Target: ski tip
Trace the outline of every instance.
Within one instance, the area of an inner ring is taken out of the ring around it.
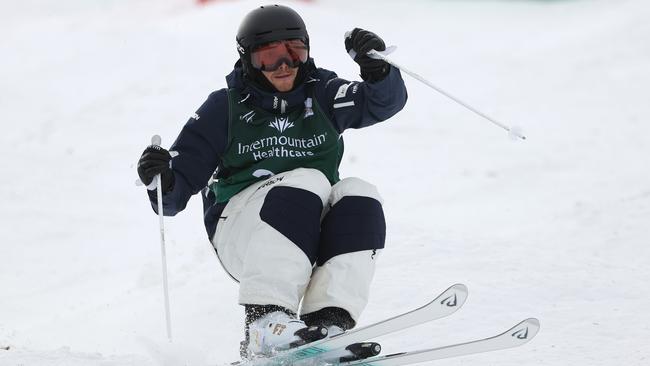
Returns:
[[[524,325],[526,326],[530,329],[535,329],[535,331],[533,335],[536,334],[540,327],[540,321],[536,318],[528,318],[520,323],[523,327]]]
[[[506,332],[506,333],[520,341],[520,344],[526,343],[536,336],[540,328],[540,323],[538,319],[534,318],[529,318],[524,320]]]
[[[447,289],[434,300],[434,303],[438,303],[444,305],[452,310],[460,308],[465,302],[467,298],[468,294],[468,290],[466,286],[462,284],[455,284]]]
[[[529,318],[524,321],[530,324],[539,328],[540,326],[540,321],[536,318]]]
[[[466,285],[458,283],[459,284],[455,284],[448,289],[450,290],[454,289],[453,290],[458,292],[462,292],[466,294],[468,294],[468,289]]]

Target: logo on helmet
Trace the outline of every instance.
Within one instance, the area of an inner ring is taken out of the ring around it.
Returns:
[[[237,48],[240,54],[245,54],[245,48],[238,42],[236,42]]]

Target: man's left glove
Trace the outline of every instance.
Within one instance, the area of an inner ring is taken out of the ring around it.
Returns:
[[[173,172],[170,166],[171,157],[170,152],[160,146],[152,145],[145,149],[138,163],[137,170],[140,179],[145,185],[149,186],[157,174],[161,174],[161,181],[162,193],[170,192],[173,188],[175,180]]]
[[[386,61],[370,58],[367,54],[370,50],[383,51],[386,49],[384,41],[374,33],[359,28],[355,28],[348,37],[345,38],[345,47],[347,52],[354,50],[357,54],[354,59],[360,66],[361,76],[364,81],[373,82],[383,80],[390,71],[390,66]]]

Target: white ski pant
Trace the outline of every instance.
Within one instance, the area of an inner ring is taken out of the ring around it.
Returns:
[[[329,208],[346,196],[368,197],[382,203],[376,187],[358,178],[346,178],[332,186],[323,174],[315,169],[300,168],[276,175],[252,185],[231,198],[221,215],[213,240],[217,254],[226,271],[240,282],[239,304],[278,305],[297,313],[309,313],[327,307],[339,307],[348,311],[356,322],[367,303],[370,285],[375,271],[375,265],[378,250],[363,250],[340,254],[319,265],[313,265],[307,255],[292,241],[262,219],[260,213],[268,193],[276,187],[290,187],[312,192],[320,198],[322,205],[321,220]]]

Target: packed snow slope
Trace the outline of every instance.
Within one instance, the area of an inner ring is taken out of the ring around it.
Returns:
[[[377,184],[384,197],[389,237],[379,265],[363,325],[420,305],[453,283],[465,283],[471,291],[466,307],[450,318],[381,339],[386,353],[465,341],[498,333],[530,315],[541,319],[542,329],[536,340],[518,349],[435,362],[439,365],[647,365],[650,361],[650,265],[650,108],[647,87],[650,83],[650,4],[647,0],[590,1],[338,1],[286,2],[303,14],[309,28],[316,63],[355,80],[359,71],[343,50],[343,33],[357,26],[372,30],[399,47],[393,58],[491,116],[524,129],[527,141],[511,141],[506,133],[405,75],[410,98],[404,111],[382,125],[347,133],[342,175],[361,177]],[[166,220],[174,343],[167,344],[162,297],[158,219],[151,211],[142,187],[135,186],[137,160],[153,134],[160,134],[168,147],[187,119],[211,92],[222,87],[236,57],[234,39],[239,20],[259,1],[224,1],[201,7],[188,0],[56,0],[0,2],[0,198],[0,348],[0,366],[35,365],[216,365],[237,359],[242,332],[242,308],[236,304],[237,286],[223,272],[203,230],[200,199],[194,198],[184,213]]]

